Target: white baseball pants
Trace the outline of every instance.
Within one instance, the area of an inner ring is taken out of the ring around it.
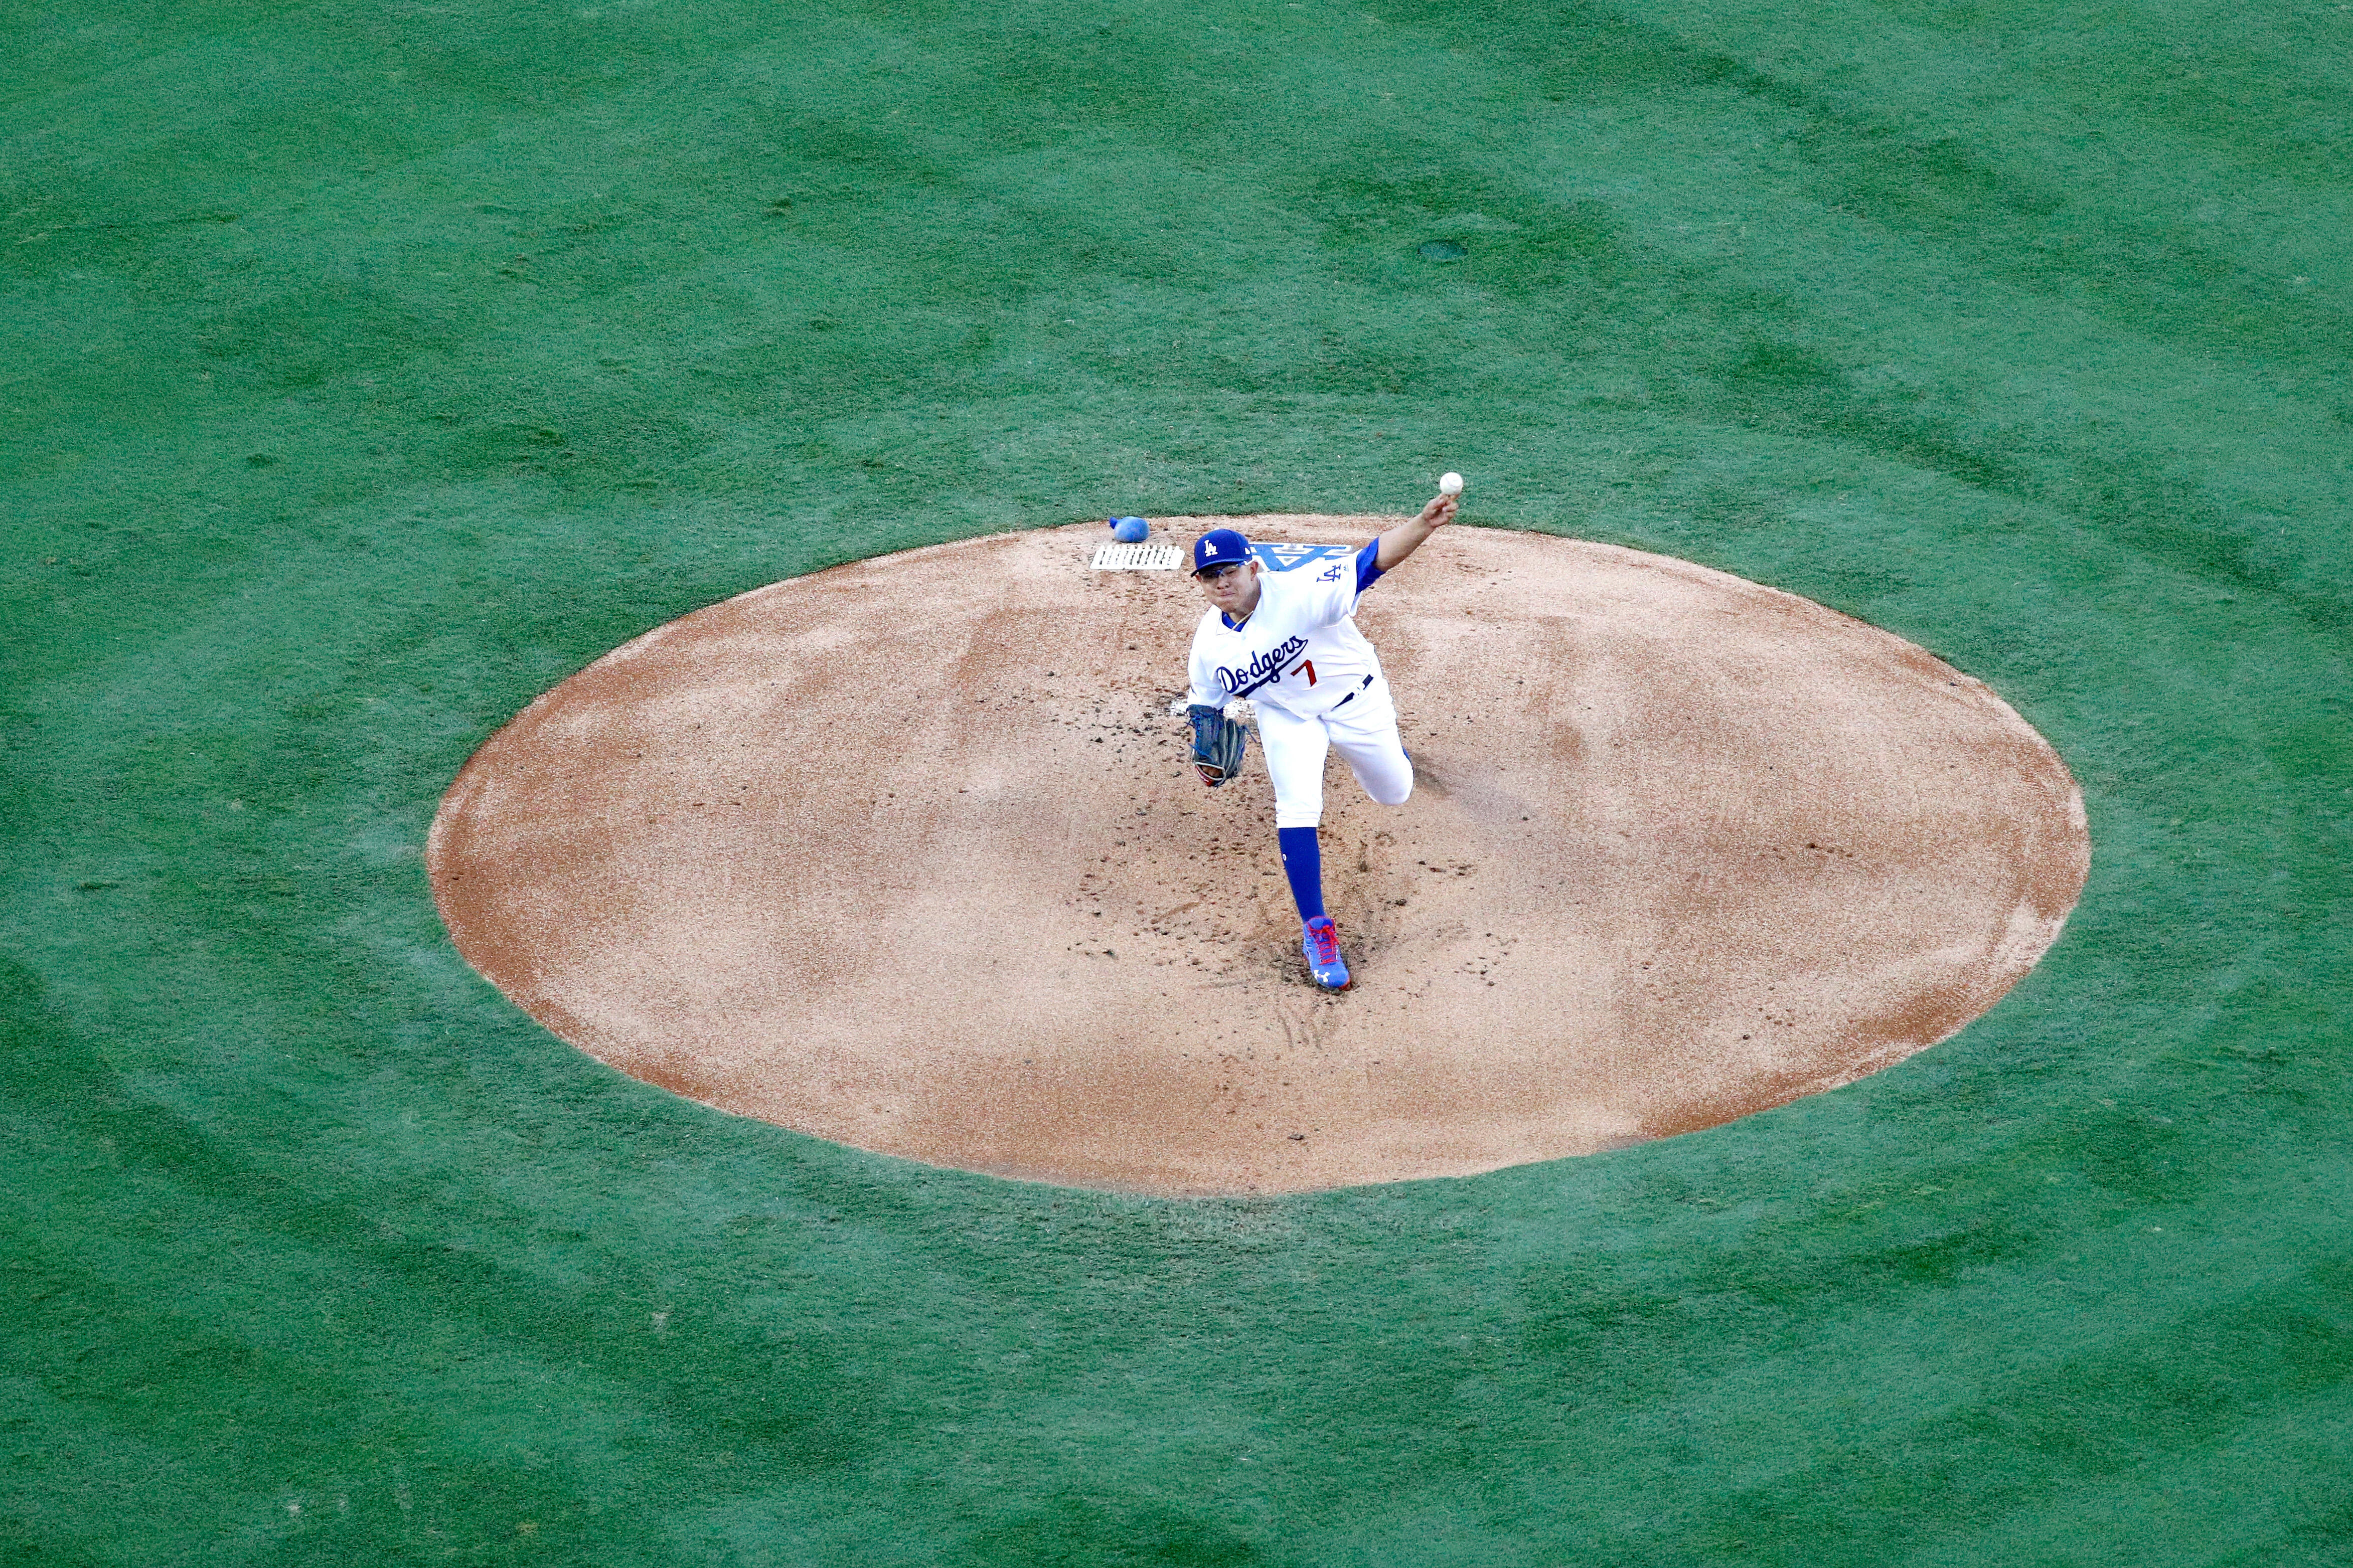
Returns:
[[[1255,703],[1261,745],[1275,791],[1277,828],[1319,826],[1324,800],[1323,778],[1328,752],[1336,748],[1370,799],[1386,806],[1404,804],[1412,791],[1412,771],[1398,733],[1397,719],[1386,677],[1377,677],[1355,698],[1318,717],[1302,718],[1267,701]]]

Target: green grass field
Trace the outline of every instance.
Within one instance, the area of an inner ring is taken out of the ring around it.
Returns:
[[[1449,1566],[2353,1564],[2353,1166],[2348,1163],[2348,642],[2353,626],[2353,8],[2191,3],[1261,0],[57,0],[0,19],[0,634],[5,1061],[0,1563]],[[1695,1136],[1486,1176],[1249,1204],[1105,1196],[924,1169],[719,1116],[608,1072],[542,1031],[466,968],[436,920],[419,856],[437,797],[474,746],[537,693],[629,636],[756,584],[909,545],[1117,512],[1398,510],[1449,467],[1472,475],[1473,520],[1622,542],[1744,574],[1869,618],[1986,679],[2069,759],[2092,811],[2094,873],[2067,934],[2027,983],[1954,1040],[1853,1087]]]

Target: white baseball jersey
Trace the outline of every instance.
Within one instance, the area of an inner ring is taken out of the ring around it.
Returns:
[[[1303,718],[1326,714],[1367,689],[1381,675],[1377,655],[1352,620],[1357,598],[1382,574],[1377,569],[1377,540],[1353,556],[1282,572],[1261,570],[1258,605],[1238,627],[1214,607],[1205,612],[1191,644],[1189,701],[1220,705],[1237,697],[1271,705]]]

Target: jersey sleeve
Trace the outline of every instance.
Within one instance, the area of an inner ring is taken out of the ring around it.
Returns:
[[[1334,625],[1352,615],[1362,585],[1358,580],[1365,557],[1361,552],[1356,559],[1335,559],[1316,569],[1301,597],[1297,625],[1303,629],[1314,629]],[[1297,568],[1298,574],[1304,577],[1311,568]]]
[[[1209,704],[1222,706],[1227,700],[1213,673],[1213,664],[1203,646],[1203,640],[1197,631],[1188,658],[1188,683],[1187,700],[1189,704]]]
[[[1377,564],[1379,540],[1377,536],[1363,546],[1355,558],[1356,589],[1359,595],[1385,574]]]

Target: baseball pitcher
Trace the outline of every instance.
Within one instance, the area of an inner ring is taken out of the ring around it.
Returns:
[[[1241,532],[1222,527],[1202,535],[1193,545],[1193,574],[1209,603],[1191,642],[1187,717],[1194,729],[1193,763],[1204,783],[1214,788],[1236,774],[1248,737],[1242,723],[1254,713],[1276,801],[1278,837],[1284,868],[1303,921],[1303,951],[1316,984],[1335,991],[1351,983],[1334,924],[1324,908],[1318,837],[1326,754],[1336,748],[1368,796],[1383,805],[1401,805],[1412,792],[1412,769],[1400,741],[1395,707],[1377,654],[1352,619],[1358,596],[1457,515],[1458,502],[1450,492],[1432,499],[1416,517],[1366,542],[1353,558],[1278,573],[1265,573]]]

